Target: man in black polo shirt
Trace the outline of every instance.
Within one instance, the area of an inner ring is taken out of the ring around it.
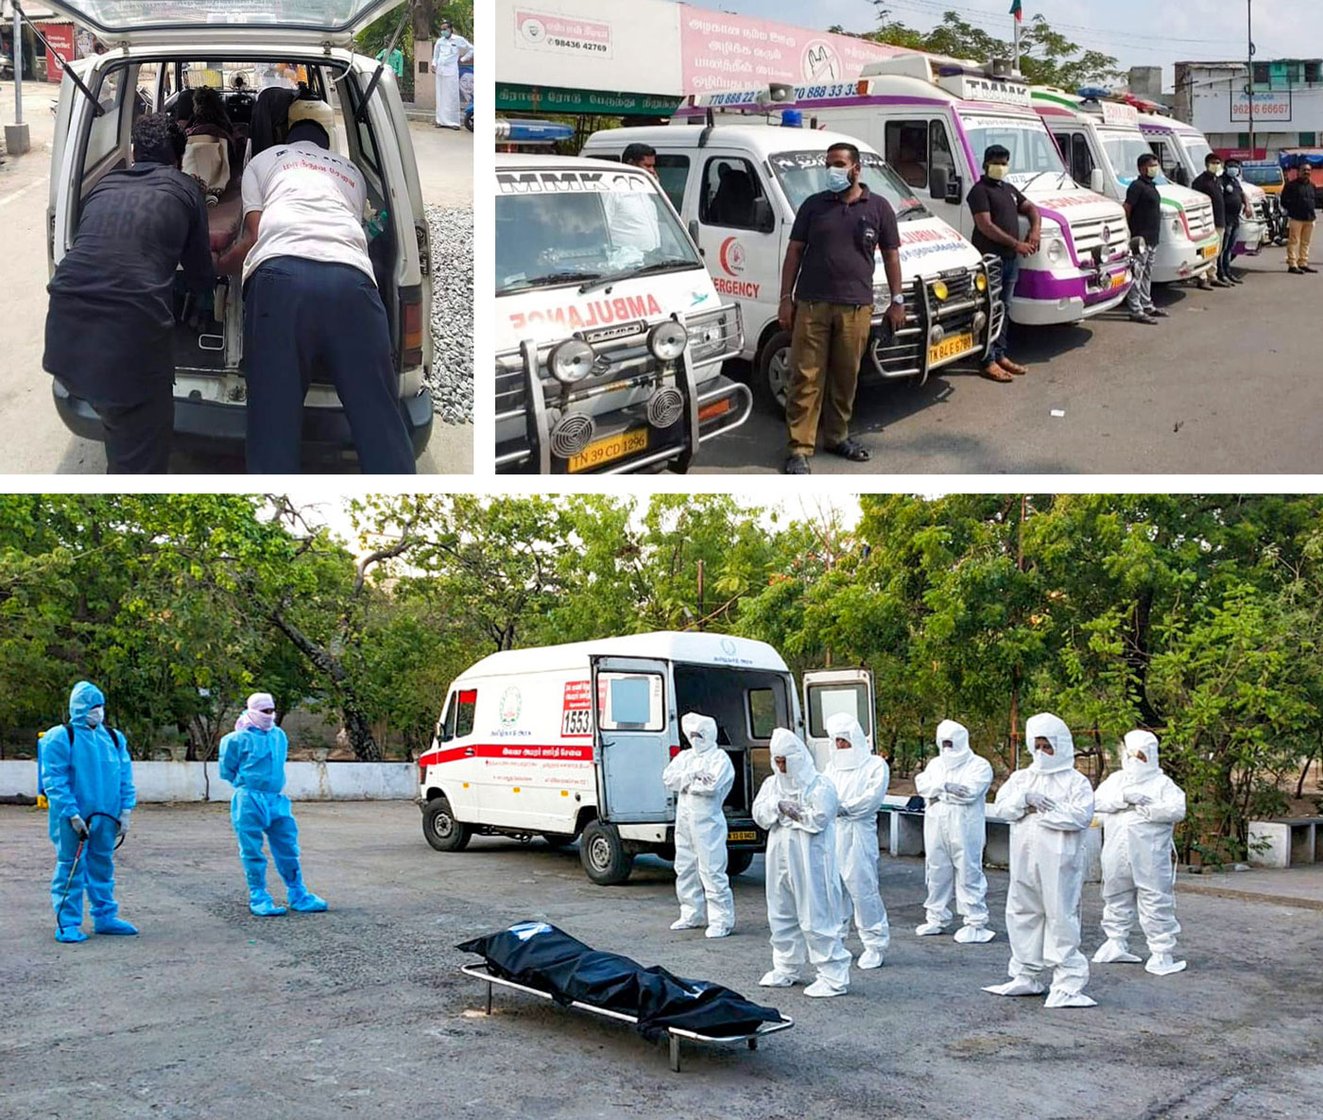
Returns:
[[[1210,152],[1205,158],[1205,170],[1191,182],[1190,188],[1206,195],[1212,206],[1214,223],[1221,239],[1216,275],[1212,280],[1205,274],[1200,276],[1198,286],[1203,288],[1232,286],[1223,273],[1222,253],[1227,251],[1227,227],[1226,198],[1221,179],[1223,168],[1222,157]],[[1229,251],[1227,257],[1229,263]]]
[[[860,364],[870,335],[874,301],[875,255],[881,251],[891,300],[885,314],[892,330],[902,327],[905,319],[897,218],[887,200],[870,192],[860,178],[859,150],[852,144],[834,144],[826,153],[828,189],[804,200],[795,218],[782,271],[779,322],[783,329],[793,330],[786,412],[789,437],[785,474],[809,474],[821,419],[825,450],[857,463],[870,459],[870,453],[848,434]]]
[[[179,170],[186,139],[174,118],[163,113],[142,116],[133,123],[133,166],[107,173],[84,200],[75,240],[51,279],[43,366],[74,394],[92,404],[103,422],[108,473],[165,473],[168,469],[173,434],[174,288],[177,267],[183,263],[183,280],[193,291],[210,294],[214,281],[205,196],[199,183]]]
[[[1012,381],[1011,375],[1022,375],[1028,372],[1026,367],[1010,359],[1007,352],[1010,327],[1010,303],[1019,269],[1019,256],[1029,256],[1038,251],[1041,220],[1037,208],[1013,185],[1004,181],[1009,169],[1010,153],[1003,145],[992,145],[985,150],[983,163],[984,175],[969,191],[967,200],[975,225],[973,244],[980,253],[997,255],[1001,262],[1003,318],[1000,333],[994,341],[982,373],[989,379],[1000,382]],[[1024,215],[1030,224],[1025,240],[1020,240],[1019,215]]]
[[[1154,181],[1159,171],[1159,160],[1152,153],[1139,156],[1137,163],[1138,177],[1131,182],[1123,204],[1132,238],[1139,237],[1144,240],[1144,249],[1134,259],[1134,280],[1127,297],[1127,306],[1131,321],[1151,325],[1156,324],[1159,317],[1166,317],[1166,313],[1155,307],[1152,301],[1151,274],[1161,230],[1161,196]]]
[[[1247,201],[1240,180],[1242,169],[1241,162],[1233,157],[1227,160],[1219,180],[1224,196],[1226,219],[1226,232],[1219,256],[1218,266],[1223,279],[1230,284],[1240,284],[1244,282],[1242,277],[1231,268],[1237,241],[1239,237],[1239,226],[1242,221],[1253,217],[1253,209]]]

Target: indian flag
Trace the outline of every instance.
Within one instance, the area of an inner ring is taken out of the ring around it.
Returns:
[[[1022,21],[1023,16],[1021,0],[1013,0],[1010,12],[1014,17],[1017,23]]]

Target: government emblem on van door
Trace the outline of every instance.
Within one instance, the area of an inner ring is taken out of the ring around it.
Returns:
[[[721,651],[731,657],[736,655],[737,651],[737,647],[735,642],[729,638],[723,638],[720,644]]]
[[[522,696],[518,687],[512,685],[505,690],[501,697],[499,707],[499,718],[502,725],[508,727],[516,723],[519,719],[522,709]]]

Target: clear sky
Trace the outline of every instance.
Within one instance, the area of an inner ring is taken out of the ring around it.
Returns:
[[[1085,48],[1097,49],[1118,58],[1122,70],[1134,65],[1163,65],[1166,88],[1174,81],[1172,64],[1179,60],[1207,60],[1246,57],[1246,2],[1235,0],[1021,0],[1026,21],[1041,12],[1052,26]],[[1282,57],[1323,58],[1323,4],[1318,0],[1260,0],[1254,5],[1256,57],[1260,60]],[[821,29],[837,24],[851,31],[867,31],[877,26],[876,9],[868,0],[687,0],[697,6]],[[1013,34],[1009,0],[890,0],[891,18],[926,31],[941,21],[943,11],[954,10],[970,23],[1009,41]]]

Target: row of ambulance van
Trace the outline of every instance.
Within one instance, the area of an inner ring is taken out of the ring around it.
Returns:
[[[666,126],[613,129],[592,134],[577,160],[533,154],[496,157],[496,464],[501,472],[568,473],[687,468],[701,443],[735,429],[749,416],[755,394],[783,407],[788,383],[789,336],[777,323],[779,275],[796,211],[805,198],[826,188],[825,151],[837,140],[858,145],[870,189],[886,198],[898,215],[907,321],[893,332],[882,317],[891,297],[879,255],[874,294],[874,326],[860,385],[894,379],[921,385],[932,371],[961,360],[983,360],[1002,323],[1000,264],[974,250],[967,193],[982,175],[982,152],[996,143],[1011,151],[1010,181],[1036,205],[1042,218],[1039,250],[1023,260],[1009,308],[1012,322],[1029,326],[1075,323],[1119,306],[1130,289],[1132,247],[1122,203],[1140,153],[1157,152],[1166,171],[1202,165],[1200,133],[1086,89],[1077,95],[1030,86],[1001,63],[982,66],[915,53],[871,64],[858,82],[726,92],[688,97]],[[1159,176],[1165,222],[1154,277],[1159,284],[1195,280],[1215,269],[1219,240],[1208,198]],[[619,161],[634,141],[657,150],[656,178]],[[1256,254],[1268,236],[1262,222],[1242,224],[1241,252]],[[737,356],[753,364],[752,388],[724,375],[724,363]]]

